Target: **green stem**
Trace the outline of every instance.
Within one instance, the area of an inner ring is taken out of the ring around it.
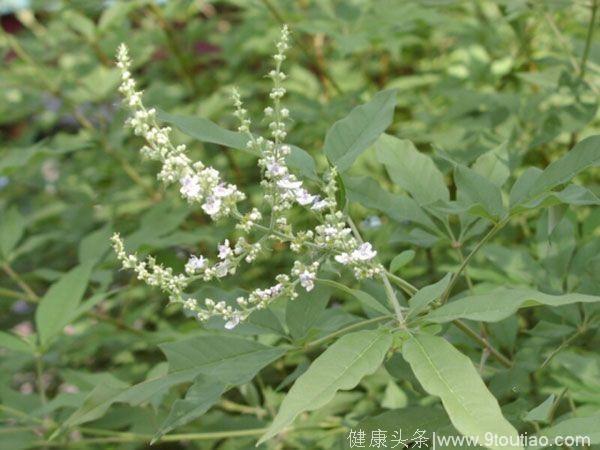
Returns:
[[[402,289],[410,296],[414,295],[418,290],[418,288],[402,278],[386,270],[387,277]]]
[[[587,63],[591,47],[592,41],[595,25],[596,17],[598,6],[598,0],[593,0],[591,10],[592,10],[591,17],[589,22],[584,50],[580,64],[579,69],[579,79],[583,80],[586,70]]]
[[[500,362],[504,367],[509,368],[513,367],[513,362],[507,358],[490,344],[487,340],[483,338],[476,332],[463,322],[459,320],[455,320],[451,323],[454,325],[460,330],[473,340],[477,342],[482,346],[488,350],[492,356]]]
[[[32,301],[38,301],[39,297],[20,275],[13,270],[9,263],[5,262],[6,263],[2,263],[2,269],[23,291]]]
[[[372,324],[384,321],[394,317],[390,315],[388,316],[381,316],[374,318],[365,320],[348,326],[327,335],[323,337],[308,343],[299,350],[306,351],[318,347],[326,342],[339,336],[363,327]]]
[[[47,405],[47,399],[45,391],[44,383],[43,378],[43,354],[38,354],[35,359],[36,381],[39,395],[42,405]]]
[[[509,216],[496,223],[488,232],[477,244],[473,249],[464,259],[461,265],[457,271],[452,277],[450,282],[446,290],[442,295],[441,299],[442,303],[447,300],[453,288],[461,274],[465,269],[471,260],[480,249],[501,229],[508,223],[510,216]]]

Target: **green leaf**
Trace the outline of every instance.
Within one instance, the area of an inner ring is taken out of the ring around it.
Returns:
[[[386,353],[392,342],[392,336],[379,330],[370,330],[346,334],[332,345],[314,361],[307,371],[298,378],[284,399],[278,413],[270,427],[260,439],[258,445],[276,435],[293,422],[297,415],[305,411],[312,411],[320,408],[330,402],[338,390],[348,390],[354,388],[363,377],[376,371],[381,364]]]
[[[85,399],[81,407],[70,416],[67,419],[52,437],[54,437],[66,429],[75,426],[100,418],[106,413],[112,404],[117,403],[127,403],[131,405],[139,405],[149,400],[158,393],[166,390],[173,386],[193,380],[198,374],[192,370],[187,370],[158,377],[147,380],[132,386],[129,386],[125,383],[115,378],[110,380],[106,380],[96,386]]]
[[[545,193],[529,201],[517,205],[511,209],[512,214],[537,208],[545,208],[560,205],[574,205],[583,206],[600,205],[600,199],[592,192],[586,188],[575,184],[570,184],[560,191],[554,191]]]
[[[468,296],[444,305],[426,316],[427,320],[436,323],[443,323],[458,319],[467,319],[488,322],[496,322],[504,319],[514,314],[519,308],[543,305],[555,307],[575,303],[589,303],[600,302],[600,296],[572,293],[561,295],[550,295],[530,289],[513,289],[501,288],[487,293]]]
[[[517,179],[510,190],[509,199],[510,208],[512,212],[515,206],[522,202],[526,198],[527,194],[535,185],[537,180],[543,171],[541,169],[534,167],[530,167],[523,172]]]
[[[524,420],[539,422],[538,421],[546,422],[550,416],[551,411],[554,404],[555,398],[554,394],[552,394],[541,404],[536,407],[527,413]]]
[[[363,291],[350,288],[342,284],[332,280],[324,279],[318,279],[318,283],[325,285],[331,286],[344,292],[348,294],[356,299],[365,307],[372,309],[385,315],[388,315],[392,312],[389,310],[373,297],[369,294]]]
[[[372,145],[375,141],[392,123],[396,100],[396,90],[392,89],[378,92],[371,101],[356,107],[344,118],[336,122],[327,133],[324,144],[324,151],[331,163],[336,166],[340,173],[347,171],[359,155]]]
[[[259,370],[285,353],[286,349],[267,346],[257,342],[233,336],[221,335],[202,335],[178,341],[159,345],[167,358],[171,372],[192,370],[197,373],[212,377],[231,384],[242,384],[252,379]]]
[[[511,193],[511,206],[528,201],[559,185],[567,182],[580,172],[589,167],[600,164],[600,135],[595,135],[584,139],[578,143],[560,159],[552,163],[533,180],[523,181],[516,192],[514,186]]]
[[[25,220],[19,212],[17,208],[13,207],[3,214],[0,220],[0,253],[5,260],[9,259],[10,254],[22,237],[25,229]]]
[[[503,416],[497,401],[487,388],[470,359],[461,353],[441,337],[423,334],[411,337],[403,346],[402,351],[403,356],[410,365],[416,377],[427,392],[440,398],[452,423],[461,434],[479,439],[481,443],[486,442],[486,434],[491,433],[498,437],[511,439],[513,443],[518,441],[517,431]],[[522,448],[516,445],[508,447],[490,445],[491,449]]]
[[[0,348],[5,348],[12,351],[17,352],[30,354],[34,354],[34,349],[29,343],[18,337],[12,334],[0,331]]]
[[[71,316],[78,306],[86,290],[91,274],[92,267],[90,263],[79,265],[61,277],[57,282],[52,285],[41,300],[35,312],[35,320],[41,344],[45,345],[67,325]]]
[[[213,405],[217,402],[226,389],[226,386],[218,380],[202,376],[198,376],[188,390],[184,399],[179,399],[174,402],[172,407],[168,416],[162,423],[159,429],[154,436],[150,444],[151,446],[165,434],[178,427],[184,425],[202,415]]]
[[[545,436],[551,444],[556,437],[579,437],[590,438],[586,441],[580,440],[576,447],[583,447],[583,444],[590,445],[600,444],[600,429],[598,425],[600,422],[600,413],[592,416],[572,418],[564,420],[557,424],[542,430],[534,436],[538,438]],[[541,446],[529,446],[527,450],[534,450],[544,448]]]
[[[108,250],[110,246],[110,237],[112,233],[112,228],[109,223],[107,225],[86,235],[81,241],[78,248],[78,258],[81,264],[88,262],[94,264],[101,260]]]
[[[231,131],[223,128],[208,119],[200,117],[172,114],[162,111],[158,111],[158,119],[175,126],[183,133],[202,142],[206,142],[254,153],[247,148],[248,137],[243,133]]]
[[[414,317],[424,310],[431,303],[440,297],[447,287],[452,277],[452,273],[448,273],[444,278],[433,284],[422,288],[409,300],[410,307],[406,318],[410,318]]]
[[[379,210],[398,222],[409,221],[419,224],[436,233],[437,229],[435,224],[418,204],[411,198],[405,195],[393,194],[381,188],[381,184],[369,177],[357,177],[343,176],[347,197],[350,202],[356,202],[361,204],[367,208]]]
[[[259,156],[256,152],[249,150],[247,146],[248,138],[244,133],[235,132],[222,128],[213,122],[205,118],[171,114],[167,113],[163,111],[159,111],[158,118],[163,121],[173,125],[178,128],[181,132],[202,142],[212,143],[244,151]],[[303,175],[311,179],[317,179],[315,161],[306,151],[295,146],[291,146],[291,152],[286,159],[289,166]]]
[[[488,218],[491,220],[496,221],[506,213],[502,201],[502,195],[499,187],[481,175],[465,166],[457,165],[454,171],[454,178],[457,188],[457,197],[459,202],[468,205],[471,214]]]
[[[504,143],[478,157],[471,168],[477,173],[485,178],[498,187],[502,186],[506,181],[510,175],[509,162],[509,156],[507,148],[507,142]]]
[[[415,250],[407,250],[402,252],[393,258],[390,264],[390,272],[395,273],[401,268],[407,264],[414,259],[415,254]]]
[[[449,200],[449,193],[443,176],[430,157],[418,151],[411,141],[399,139],[393,136],[383,134],[375,144],[378,161],[384,164],[392,181],[411,194],[414,199],[421,205],[429,204],[439,200]]]
[[[317,286],[310,292],[303,292],[299,294],[298,298],[288,301],[286,305],[286,323],[291,335],[295,340],[303,338],[315,324],[325,309],[329,300],[331,293],[331,289],[323,286]]]

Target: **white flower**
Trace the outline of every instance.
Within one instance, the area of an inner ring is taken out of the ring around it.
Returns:
[[[315,273],[308,270],[305,270],[305,271],[299,274],[300,285],[306,289],[306,291],[311,291],[314,287],[314,282],[316,277]]]
[[[315,198],[315,196],[310,194],[309,192],[304,189],[297,189],[295,193],[297,202],[301,205],[305,206],[313,202]]]
[[[295,190],[301,187],[303,182],[299,181],[295,181],[289,177],[287,177],[277,182],[277,186],[283,189]]]
[[[207,261],[205,257],[201,255],[199,257],[192,255],[186,264],[185,268],[186,272],[192,274],[198,271],[203,269],[206,265]]]
[[[287,172],[287,168],[284,166],[276,162],[272,162],[267,164],[267,169],[270,175],[274,177],[284,176]]]
[[[194,175],[189,175],[181,178],[181,186],[180,193],[185,197],[189,199],[193,199],[198,198],[201,190],[198,177]]]
[[[329,204],[327,200],[325,199],[321,199],[319,200],[315,200],[315,201],[311,207],[311,209],[316,211],[320,211],[326,208]]]
[[[235,186],[222,184],[215,187],[212,192],[212,195],[218,198],[222,198],[230,196],[235,190]]]
[[[352,260],[351,256],[347,253],[341,253],[341,254],[334,256],[335,260],[341,264],[346,265],[352,262]]]
[[[368,242],[360,245],[358,249],[354,250],[351,255],[352,259],[362,261],[367,261],[373,259],[377,255],[376,251],[372,249],[372,245]]]
[[[208,215],[213,216],[219,213],[222,203],[220,199],[210,196],[202,206],[202,208]]]
[[[226,322],[224,327],[229,330],[230,330],[236,327],[240,322],[240,317],[237,315],[236,315],[230,319],[230,320]]]
[[[227,238],[222,245],[221,243],[218,247],[218,251],[219,251],[218,255],[219,259],[224,260],[233,255],[233,252],[230,246],[230,242]]]

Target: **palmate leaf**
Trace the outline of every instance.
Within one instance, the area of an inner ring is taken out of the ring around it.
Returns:
[[[518,442],[518,435],[516,430],[503,416],[497,401],[487,388],[469,358],[461,353],[442,337],[423,334],[411,337],[403,346],[402,355],[410,365],[416,377],[427,392],[440,398],[453,425],[463,435],[479,439],[480,445],[485,444],[491,433],[501,439],[510,439],[513,444]],[[522,449],[520,445],[502,446],[489,445],[489,448],[505,448]]]
[[[530,289],[512,289],[502,288],[488,293],[468,296],[444,305],[428,314],[426,318],[429,322],[442,323],[448,322],[458,319],[467,319],[488,322],[497,322],[514,314],[519,308],[539,305],[554,306],[560,306],[579,302],[584,303],[600,302],[600,296],[572,293],[561,295],[550,295]]]
[[[307,371],[298,378],[284,399],[278,413],[270,427],[260,439],[258,445],[276,435],[293,422],[297,415],[303,412],[319,409],[330,401],[338,390],[348,390],[354,388],[363,377],[374,372],[381,364],[386,353],[392,342],[392,337],[387,332],[379,330],[370,330],[347,334],[338,340],[314,361]]]

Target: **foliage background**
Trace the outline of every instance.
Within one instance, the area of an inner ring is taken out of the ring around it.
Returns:
[[[118,229],[137,252],[156,254],[160,261],[181,270],[189,250],[214,248],[233,229],[207,226],[205,218],[155,182],[153,164],[142,164],[136,150],[141,144],[122,125],[113,55],[120,41],[129,44],[147,103],[167,112],[204,117],[232,130],[235,125],[228,92],[238,85],[254,118],[260,114],[267,102],[269,57],[281,22],[289,23],[296,41],[287,62],[292,143],[310,151],[321,170],[327,166],[321,150],[328,127],[382,89],[397,88],[397,109],[388,133],[413,141],[419,150],[432,156],[451,184],[452,161],[469,164],[491,151],[505,158],[507,176],[514,181],[528,166],[544,167],[566,153],[577,141],[599,132],[600,47],[594,44],[592,13],[596,0],[396,1],[214,1],[173,0],[157,3],[145,0],[0,2],[2,17],[0,85],[0,250],[3,271],[0,276],[0,390],[2,430],[0,447],[12,450],[50,445],[90,448],[145,448],[188,385],[158,390],[148,401],[111,404],[89,424],[72,427],[48,444],[45,440],[78,409],[97,385],[133,384],[164,374],[167,367],[158,344],[207,333],[177,308],[166,308],[162,294],[134,281],[128,273],[120,272],[107,240]],[[481,333],[515,365],[509,370],[490,360],[488,354],[452,327],[443,334],[474,361],[509,419],[522,430],[533,430],[564,417],[593,417],[600,409],[600,364],[597,308],[572,306],[525,311],[481,328]],[[559,207],[523,213],[479,253],[459,287],[464,291],[473,282],[480,293],[489,285],[528,286],[550,293],[600,294],[600,213],[596,207]],[[250,431],[268,425],[289,385],[319,352],[318,344],[304,352],[292,352],[260,372],[257,378],[229,391],[210,411],[174,432],[196,434],[154,444],[156,448],[252,448],[259,434]],[[344,432],[383,413],[382,423],[403,407],[426,407],[422,414],[438,411],[432,397],[427,398],[398,353],[353,391],[339,393],[326,407],[300,419],[305,427],[263,445],[274,448],[345,448]],[[394,205],[377,196],[362,201],[357,192],[350,210],[387,263],[401,251],[414,250],[414,258],[399,271],[417,287],[429,285],[460,265],[460,248],[485,231],[480,228],[459,236],[436,236],[408,223]],[[268,344],[284,341],[305,345],[374,313],[342,293],[322,288],[313,299],[313,322],[294,323],[287,304],[274,305],[272,315],[240,328],[240,333]],[[189,145],[193,156],[209,162],[260,197],[254,158],[243,153],[196,141],[181,133],[176,139]],[[87,270],[84,285],[65,287],[69,294],[81,289],[81,298],[54,311],[35,311],[51,286],[74,267]],[[276,250],[269,258],[236,275],[236,286],[255,287],[292,263],[288,251]],[[361,155],[351,175],[371,177],[377,186],[399,194],[372,149]],[[556,398],[549,416],[538,420],[525,420],[526,413],[552,395]],[[580,174],[577,183],[600,193],[597,167]],[[231,291],[234,286],[213,285],[213,291]],[[363,289],[376,295],[376,288],[364,282]],[[216,324],[210,334],[221,335]]]

